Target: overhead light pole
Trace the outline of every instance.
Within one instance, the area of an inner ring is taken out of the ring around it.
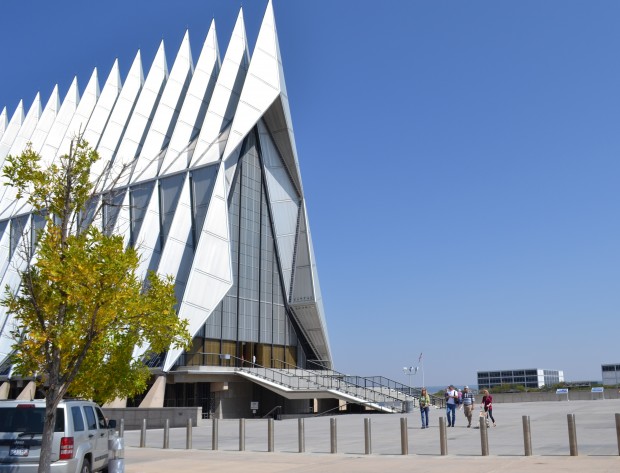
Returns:
[[[417,373],[417,367],[409,366],[411,367],[403,367],[403,373],[409,377],[408,388],[408,393],[411,397],[412,382],[411,384],[411,377]]]

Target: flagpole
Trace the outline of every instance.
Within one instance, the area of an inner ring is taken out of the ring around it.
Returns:
[[[421,352],[419,358],[418,362],[422,369],[422,376],[423,380],[422,385],[421,387],[425,388],[425,376],[423,360],[423,352]]]

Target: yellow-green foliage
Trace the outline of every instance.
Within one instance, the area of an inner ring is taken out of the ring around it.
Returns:
[[[171,346],[187,346],[190,340],[186,320],[179,319],[174,308],[176,303],[172,278],[162,278],[151,272],[145,285],[136,276],[140,255],[132,248],[125,248],[123,238],[117,235],[107,235],[92,224],[82,227],[75,224],[75,218],[93,199],[93,188],[89,180],[90,167],[99,157],[83,140],[77,138],[70,153],[48,169],[41,170],[41,158],[29,148],[20,156],[8,158],[3,175],[33,207],[34,211],[47,216],[46,226],[40,237],[35,260],[22,274],[22,284],[19,292],[7,291],[2,302],[15,317],[18,327],[14,332],[15,340],[13,361],[17,372],[24,376],[38,376],[43,391],[95,399],[100,402],[134,395],[143,391],[149,376],[148,369],[132,356],[135,346],[147,343],[152,351],[159,353]]]

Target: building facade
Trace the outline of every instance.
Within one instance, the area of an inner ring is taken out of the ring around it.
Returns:
[[[479,389],[487,388],[491,388],[496,386],[513,384],[523,386],[527,388],[539,388],[559,383],[564,381],[564,376],[563,371],[539,369],[517,369],[515,370],[481,371],[477,372],[477,377]]]
[[[127,244],[139,247],[141,258],[140,275],[150,270],[174,276],[179,316],[188,319],[193,341],[191,349],[185,352],[171,347],[166,353],[149,353],[147,346],[136,352],[152,369],[154,376],[150,391],[128,403],[176,406],[200,405],[213,411],[213,404],[235,398],[249,401],[268,394],[257,393],[257,387],[237,380],[227,368],[247,363],[272,368],[319,366],[330,369],[332,360],[295,141],[272,4],[268,4],[252,56],[249,51],[241,10],[222,60],[213,22],[195,65],[187,32],[170,71],[167,67],[163,40],[146,76],[139,51],[124,82],[116,62],[101,90],[96,69],[80,95],[76,78],[62,101],[57,86],[44,107],[38,94],[27,113],[21,102],[9,121],[6,107],[0,116],[0,165],[8,155],[21,153],[29,141],[48,164],[69,151],[69,142],[79,131],[101,157],[91,172],[103,204],[102,229],[123,235]],[[17,248],[34,235],[43,223],[31,214],[27,203],[17,199],[13,188],[0,187],[0,285],[19,290],[19,271],[26,263]],[[3,306],[0,310],[0,396],[17,393],[25,381],[13,378],[10,363],[12,319]]]
[[[620,364],[602,364],[602,382],[604,386],[620,386]]]

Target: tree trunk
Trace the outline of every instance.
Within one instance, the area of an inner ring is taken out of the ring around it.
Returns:
[[[51,467],[51,463],[52,445],[56,419],[56,413],[59,400],[59,394],[57,387],[55,386],[50,388],[46,394],[46,405],[41,449],[39,462],[38,473],[50,473]]]
[[[50,473],[51,469],[51,459],[54,433],[56,420],[57,408],[64,395],[64,390],[63,385],[59,383],[60,357],[57,347],[51,345],[51,354],[47,364],[48,377],[47,381],[48,385],[44,388],[46,405],[45,412],[44,426],[40,454],[38,473]]]

